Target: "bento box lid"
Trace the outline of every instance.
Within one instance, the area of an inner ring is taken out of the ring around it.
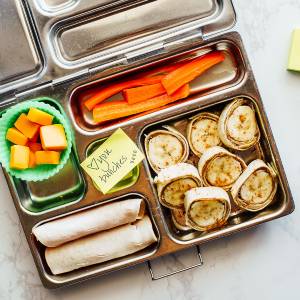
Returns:
[[[89,1],[77,0],[19,0],[2,0],[0,6],[0,36],[3,40],[0,44],[0,109],[5,94],[11,95],[45,84],[68,81],[89,74],[96,70],[106,70],[115,66],[130,65],[146,58],[152,58],[161,54],[170,52],[196,42],[201,42],[209,37],[234,27],[236,16],[231,0],[107,0],[93,0]]]

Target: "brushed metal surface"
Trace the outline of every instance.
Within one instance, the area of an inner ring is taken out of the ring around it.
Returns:
[[[147,1],[116,1],[106,4],[102,1],[91,0],[85,8],[86,1],[80,0],[75,1],[28,0],[32,14],[28,14],[28,19],[32,21],[40,38],[40,44],[36,41],[35,46],[40,47],[46,62],[41,76],[36,76],[35,82],[19,90],[16,98],[7,103],[7,108],[14,103],[47,96],[57,100],[72,123],[76,144],[75,150],[77,163],[85,159],[88,147],[94,143],[111,135],[119,126],[142,148],[143,135],[152,126],[181,119],[205,109],[215,109],[236,96],[248,97],[255,105],[263,137],[260,148],[268,161],[272,162],[278,173],[280,184],[275,203],[258,214],[250,214],[237,210],[228,225],[215,231],[201,234],[193,232],[188,235],[177,234],[170,226],[168,216],[157,200],[155,188],[152,181],[152,174],[146,161],[141,164],[139,176],[136,183],[112,194],[102,195],[87,175],[83,174],[83,193],[79,200],[43,210],[38,213],[30,211],[25,203],[41,195],[41,191],[29,184],[24,190],[6,172],[5,174],[22,226],[43,284],[50,289],[76,283],[190,247],[246,229],[288,214],[293,211],[294,204],[285,174],[245,50],[239,34],[234,32],[209,38],[209,36],[233,26],[235,20],[234,11],[230,0],[215,1],[219,9],[209,17],[198,20],[189,20],[184,24],[177,24],[176,28],[149,31],[133,32],[127,34],[136,38],[123,44],[119,41],[107,50],[97,46],[90,51],[84,51],[69,62],[60,55],[56,43],[59,31],[80,24],[84,19],[88,23],[102,18],[105,11],[114,16],[120,11],[132,12],[133,7],[137,8],[155,5],[163,0],[158,0],[151,3]],[[44,250],[32,235],[32,230],[37,224],[87,208],[131,196],[141,196],[147,201],[148,207],[159,242],[151,247],[133,255],[57,276],[51,274],[44,260]],[[226,52],[227,60],[222,69],[212,71],[210,76],[200,79],[193,83],[193,94],[187,99],[160,111],[102,126],[88,123],[90,119],[83,115],[76,96],[79,91],[132,75],[156,65],[184,59],[203,53],[212,49],[220,49]],[[137,59],[127,60],[133,50],[145,49],[152,44],[161,42],[164,46],[164,51],[157,52],[155,56],[142,56]],[[46,184],[42,196],[48,198],[52,188]],[[10,93],[16,89],[17,85],[12,86]],[[31,193],[23,192],[29,188]],[[96,48],[100,51],[93,53]],[[41,2],[45,7],[41,9]]]
[[[16,0],[2,0],[0,4],[1,7],[0,12],[0,75],[0,94],[11,88],[12,88],[21,83],[24,84],[33,80],[41,70],[42,66],[42,59],[36,46],[31,27],[29,23],[28,16],[22,3],[22,1]]]

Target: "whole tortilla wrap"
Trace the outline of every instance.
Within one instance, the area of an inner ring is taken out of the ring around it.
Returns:
[[[143,249],[157,241],[156,237],[153,230],[151,221],[147,215],[142,219],[133,224],[128,224],[106,231],[98,233],[76,240],[55,248],[46,248],[45,255],[46,261],[51,270],[54,275],[65,273],[73,270],[92,265],[107,261],[134,253]]]
[[[134,222],[139,219],[143,218],[145,211],[145,202],[141,199],[131,199],[127,200],[121,201],[111,203],[70,215],[41,225],[33,229],[33,233],[42,244],[48,247],[56,247],[65,243],[97,232],[107,230],[122,225]]]

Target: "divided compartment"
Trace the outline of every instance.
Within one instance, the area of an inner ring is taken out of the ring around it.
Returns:
[[[138,70],[125,75],[120,74],[112,78],[100,81],[93,82],[77,87],[71,94],[70,99],[71,113],[76,124],[81,128],[87,131],[98,131],[104,128],[116,125],[120,126],[130,122],[136,122],[158,112],[147,112],[100,124],[96,124],[93,120],[92,113],[88,111],[83,102],[88,95],[112,83],[116,83],[129,80],[133,78],[137,78],[152,69],[181,61],[187,61],[214,50],[221,50],[225,55],[225,61],[213,67],[190,83],[191,93],[191,97],[196,94],[200,96],[214,93],[218,91],[223,90],[238,84],[244,76],[245,72],[245,64],[239,49],[237,45],[231,40],[224,39],[217,42],[213,42],[201,47],[188,51],[176,56],[174,55],[167,59],[156,62],[154,66]],[[163,108],[157,113],[163,114],[171,107],[175,107],[180,104],[189,102],[189,98],[177,101]],[[122,96],[120,93],[108,99],[107,101],[119,100]]]
[[[284,180],[271,149],[272,140],[267,134],[263,116],[264,112],[260,109],[256,101],[252,98],[241,95],[231,99],[225,99],[214,104],[204,106],[182,115],[158,121],[145,127],[140,135],[140,147],[145,150],[144,144],[145,136],[154,130],[161,129],[163,125],[169,125],[174,127],[186,137],[186,130],[188,119],[196,115],[201,112],[209,112],[219,114],[229,102],[236,98],[243,98],[248,100],[255,107],[257,121],[260,129],[261,134],[260,143],[245,151],[239,151],[228,149],[231,152],[243,158],[247,164],[255,159],[259,158],[271,164],[278,176],[278,187],[277,192],[272,203],[261,211],[255,212],[251,212],[240,209],[235,204],[231,198],[232,210],[228,222],[222,227],[205,232],[200,232],[192,229],[188,231],[180,231],[173,224],[170,210],[160,204],[162,215],[167,233],[172,240],[180,244],[192,244],[207,240],[217,236],[225,235],[231,232],[241,230],[241,228],[250,226],[256,222],[260,222],[268,217],[273,218],[280,214],[286,208],[288,200],[283,184]],[[188,162],[193,164],[197,167],[199,159],[191,150]],[[157,175],[151,168],[147,160],[147,171],[149,177],[153,178]],[[155,185],[152,180],[153,189],[155,192],[155,196],[158,201]]]
[[[44,252],[46,247],[36,240],[36,239],[31,232],[29,239],[28,239],[42,279],[45,286],[49,288],[58,287],[62,285],[78,282],[85,279],[94,277],[97,275],[103,275],[113,271],[122,269],[134,264],[144,261],[155,254],[160,244],[161,238],[159,230],[152,213],[148,199],[139,194],[134,193],[114,198],[89,206],[73,211],[67,214],[61,215],[51,219],[46,219],[33,226],[35,227],[47,222],[79,212],[117,201],[120,201],[128,199],[134,199],[138,198],[144,201],[146,206],[145,211],[150,218],[154,232],[157,238],[157,242],[156,242],[144,249],[132,254],[105,262],[75,270],[61,275],[53,275],[50,270],[46,262]]]
[[[112,188],[107,194],[111,194],[129,187],[133,186],[138,180],[140,172],[140,165],[138,165],[132,169],[127,175]],[[87,157],[91,155],[93,152],[97,150],[99,146],[100,146],[105,142],[107,138],[102,138],[102,139],[94,141],[87,147],[86,154]],[[93,180],[93,183],[96,189],[101,193],[102,193],[100,188]]]
[[[22,208],[27,212],[36,214],[48,211],[52,209],[58,208],[64,205],[71,204],[82,199],[85,193],[85,182],[82,173],[81,173],[76,150],[73,145],[70,157],[65,165],[59,173],[46,180],[38,182],[27,182],[16,178],[10,175],[4,170],[6,176],[8,181],[18,196],[18,199]],[[42,101],[51,105],[61,112],[64,112],[62,108],[56,101],[49,98],[42,98],[36,101]]]

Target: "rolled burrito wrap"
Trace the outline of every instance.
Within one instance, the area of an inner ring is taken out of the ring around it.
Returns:
[[[45,255],[46,261],[51,270],[54,275],[65,273],[73,270],[107,261],[134,253],[143,249],[157,241],[156,237],[153,230],[151,221],[147,215],[142,219],[133,224],[128,224],[106,231],[98,233],[76,240],[55,248],[46,248]]]
[[[139,219],[143,218],[145,210],[145,202],[141,199],[132,199],[128,200],[120,201],[93,208],[49,222],[39,226],[33,229],[33,233],[42,244],[48,247],[56,247],[65,243],[97,232],[107,230],[122,225],[134,222]]]

